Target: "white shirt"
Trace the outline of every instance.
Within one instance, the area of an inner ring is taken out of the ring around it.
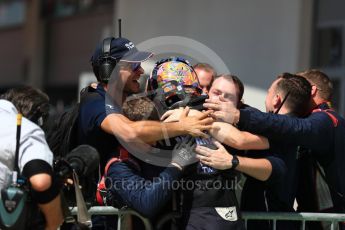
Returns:
[[[16,121],[17,111],[15,107],[11,102],[4,100],[0,100],[0,190],[9,183],[11,179],[11,175],[14,167],[16,143],[16,136],[17,128]],[[36,159],[43,160],[52,165],[53,159],[53,155],[45,139],[45,135],[42,129],[34,123],[23,117],[22,121],[19,154],[19,161],[18,165],[21,173],[26,163]]]

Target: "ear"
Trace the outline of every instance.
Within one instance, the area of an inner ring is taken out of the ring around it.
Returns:
[[[278,108],[282,102],[282,100],[280,94],[276,94],[273,99],[272,105],[273,103],[274,108]]]
[[[316,86],[314,85],[312,85],[311,90],[311,95],[312,97],[316,96],[316,94],[318,90]]]

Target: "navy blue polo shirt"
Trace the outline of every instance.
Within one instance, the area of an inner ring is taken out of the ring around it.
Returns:
[[[248,176],[242,191],[241,204],[241,210],[246,211],[293,211],[293,205],[297,190],[298,169],[297,152],[298,147],[283,145],[278,148],[273,148],[263,151],[248,151],[246,155],[247,157],[256,158],[265,158],[270,161],[272,167],[272,171],[271,175],[267,181],[261,181],[249,176]],[[280,154],[271,154],[278,152]]]
[[[289,212],[293,211],[293,206],[297,191],[299,166],[297,158],[299,146],[283,143],[270,142],[270,149],[262,151],[247,151],[247,157],[258,158],[265,158],[269,160],[272,165],[272,172],[270,178],[266,181],[261,181],[249,176],[248,176],[243,188],[241,200],[241,209],[244,211],[248,211]],[[248,221],[248,229],[271,229],[268,221]],[[297,229],[296,223],[292,222],[281,222],[277,221],[277,229]]]
[[[107,133],[101,129],[101,124],[108,114],[115,113],[121,113],[121,107],[114,103],[106,105],[105,101],[106,93],[103,87],[99,83],[97,87],[93,92],[88,92],[86,96],[82,99],[80,105],[78,121],[79,126],[78,133],[78,140],[79,144],[86,144],[90,145],[94,147],[98,150],[100,157],[101,168],[103,169],[106,163],[111,157],[118,156],[118,148],[119,144],[117,138],[113,135]]]
[[[298,172],[299,168],[297,160],[299,147],[288,143],[284,143],[270,142],[270,150],[258,151],[248,151],[246,156],[253,158],[265,158],[270,161],[272,168],[272,173],[268,180],[264,182],[251,177],[249,177],[245,184],[242,199],[242,208],[247,211],[293,211],[294,200],[296,196],[298,180]],[[257,199],[251,199],[255,196],[258,196],[259,192],[262,195],[265,191],[265,196],[261,195],[261,202]],[[263,184],[261,185],[257,185],[255,190],[254,184]],[[261,189],[261,192],[257,191]]]
[[[300,146],[311,150],[311,153],[324,169],[327,181],[331,188],[331,193],[333,202],[336,206],[336,211],[340,212],[344,212],[344,200],[336,193],[345,194],[345,169],[344,165],[345,159],[345,120],[336,113],[330,111],[338,120],[336,127],[329,115],[325,112],[315,112],[311,114],[306,118],[297,118],[281,115],[265,113],[258,110],[248,109],[241,109],[239,125],[241,129],[267,137],[272,145],[275,143],[283,143],[290,144],[295,146],[300,145]],[[323,103],[319,107],[322,111],[329,108],[327,104]]]

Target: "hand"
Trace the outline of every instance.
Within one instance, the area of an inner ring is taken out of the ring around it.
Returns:
[[[165,122],[178,121],[179,117],[180,117],[183,111],[183,108],[178,108],[180,109],[169,110],[162,115],[160,119],[160,120]]]
[[[189,109],[189,107],[186,107],[181,114],[179,122],[181,126],[186,132],[186,134],[188,134],[192,136],[200,136],[208,139],[208,135],[202,131],[209,130],[212,128],[213,119],[208,116],[213,112],[211,111],[203,112],[197,115],[188,117]]]
[[[172,155],[172,164],[176,164],[178,165],[180,169],[182,169],[186,166],[195,162],[196,161],[195,152],[196,143],[194,138],[190,136],[186,136],[182,141],[178,141],[173,150]]]
[[[221,96],[218,98],[206,99],[204,104],[202,105],[206,108],[214,110],[214,111],[211,115],[214,119],[228,123],[232,124],[236,124],[239,120],[239,110],[238,110],[233,102],[225,100],[223,96]]]
[[[197,153],[196,158],[200,160],[200,162],[213,168],[223,170],[228,169],[232,167],[232,156],[224,147],[221,143],[217,141],[213,141],[213,143],[217,146],[218,150],[213,150],[209,148],[202,146],[197,146],[195,150]]]
[[[168,122],[174,122],[179,121],[180,118],[185,108],[179,107],[181,108],[170,110],[169,110],[162,115],[160,119],[161,121]],[[189,109],[188,116],[198,116],[205,112],[206,111],[201,111],[203,112],[193,109]]]

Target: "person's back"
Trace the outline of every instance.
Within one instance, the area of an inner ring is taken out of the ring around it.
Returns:
[[[100,167],[103,169],[108,159],[115,156],[118,156],[118,142],[116,136],[108,133],[101,129],[101,124],[104,119],[107,115],[105,104],[105,97],[106,93],[102,86],[99,84],[95,90],[91,87],[86,88],[84,95],[81,95],[81,100],[79,109],[78,124],[78,144],[87,144],[92,146],[96,148],[100,155]],[[120,109],[117,111],[120,112]]]
[[[331,108],[325,103],[319,106],[320,111],[313,112],[308,118],[318,120],[324,124],[322,125],[328,126],[328,131],[324,128],[326,135],[320,134],[320,136],[325,136],[324,147],[319,150],[305,150],[307,155],[305,159],[307,160],[308,156],[311,163],[309,170],[314,170],[319,172],[317,174],[326,176],[322,180],[327,179],[324,181],[328,184],[330,193],[332,198],[332,204],[328,203],[328,207],[334,212],[345,213],[345,200],[342,194],[345,194],[345,181],[339,178],[344,178],[345,174],[343,163],[345,160],[345,146],[344,142],[345,132],[345,119],[332,110],[328,110]],[[309,203],[311,199],[305,199],[300,196],[299,209],[301,211],[322,211],[322,204],[316,204],[319,202],[317,197],[314,193],[313,196],[308,196],[308,198],[315,199],[313,203]],[[315,176],[308,178],[308,182],[313,182],[310,180],[316,180]],[[309,189],[302,185],[302,194],[305,193],[304,189]],[[312,187],[313,192],[316,192],[316,188]],[[324,172],[320,172],[321,168]],[[317,166],[318,163],[321,167]],[[309,171],[308,173],[313,171]]]
[[[242,199],[241,208],[245,211],[289,212],[294,211],[293,207],[298,183],[298,163],[297,158],[298,146],[285,143],[277,143],[270,140],[270,148],[266,153],[261,151],[259,154],[251,151],[247,152],[253,157],[260,157],[260,154],[274,154],[284,161],[286,168],[286,172],[281,181],[272,181],[272,179],[265,181],[259,181],[253,178],[249,177],[244,186],[242,194]],[[278,79],[274,81],[268,91],[266,99],[266,111],[278,114],[285,114],[292,117],[297,116],[302,116],[308,113],[308,108],[310,100],[311,90],[311,86],[307,80],[300,76],[285,73],[278,76]],[[292,222],[288,222],[282,223],[278,222],[278,229],[293,229],[298,227]],[[248,223],[248,229],[256,229],[259,224],[266,224],[263,222],[252,221]],[[269,225],[260,227],[263,229],[268,229]]]
[[[0,185],[1,189],[8,187],[14,170],[16,148],[18,148],[18,161],[19,173],[23,175],[27,180],[30,190],[30,194],[33,200],[37,203],[44,215],[46,222],[46,229],[56,229],[61,223],[63,219],[62,214],[59,192],[56,181],[53,178],[52,166],[53,156],[45,140],[44,131],[35,124],[24,117],[22,118],[21,131],[19,142],[19,146],[16,145],[17,125],[17,110],[12,103],[6,100],[0,100],[0,121],[3,128],[0,131],[0,173]],[[36,224],[43,224],[41,223],[35,223],[32,227],[37,228]],[[29,219],[30,223],[36,220]],[[33,210],[28,213],[32,214]]]
[[[10,179],[9,175],[14,169],[14,163],[15,159],[17,119],[16,115],[16,111],[13,105],[9,102],[5,100],[0,100],[0,110],[1,124],[2,128],[0,130],[0,173],[0,187],[1,189],[8,185]],[[31,154],[35,154],[35,156],[30,155],[25,155],[19,156],[20,161],[19,164],[20,169],[23,170],[24,165],[33,157],[37,159],[41,158],[43,160],[52,163],[53,158],[52,154],[40,154],[43,153],[51,153],[48,147],[44,141],[44,134],[42,130],[35,124],[23,117],[22,119],[21,140],[21,148],[25,148],[26,146],[34,144],[30,138],[37,136],[37,140],[43,144],[41,148],[37,148],[37,153],[29,153]],[[32,143],[27,143],[29,141]]]

